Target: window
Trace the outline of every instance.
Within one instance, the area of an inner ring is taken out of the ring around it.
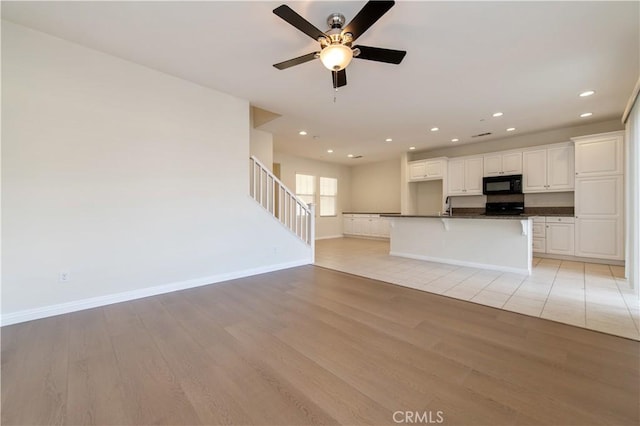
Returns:
[[[311,175],[296,174],[296,195],[303,201],[308,204],[314,203],[315,193],[315,177]]]
[[[337,179],[334,178],[320,177],[320,216],[336,216],[337,204]]]
[[[320,197],[319,210],[320,216],[337,216],[337,189],[338,183],[336,178],[319,177],[319,193]],[[315,176],[300,174],[296,174],[296,195],[303,201],[308,204],[315,203],[316,185]]]

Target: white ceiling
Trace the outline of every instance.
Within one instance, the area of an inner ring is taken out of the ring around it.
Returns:
[[[2,14],[5,19],[249,100],[251,104],[283,116],[260,127],[273,133],[276,151],[351,165],[394,157],[414,146],[419,150],[450,145],[453,137],[464,143],[478,142],[469,136],[489,131],[494,134],[480,139],[484,141],[529,132],[619,118],[640,72],[639,2],[399,2],[358,40],[357,44],[407,50],[407,55],[400,66],[355,59],[347,69],[348,85],[334,93],[330,73],[317,60],[279,72],[272,64],[317,50],[317,43],[271,13],[281,2],[2,2]],[[348,22],[366,2],[285,2],[320,29],[326,29],[325,18],[332,12],[344,13]],[[596,95],[582,99],[577,94],[588,89],[596,90]],[[348,153],[364,156],[357,160],[346,158]],[[578,118],[582,112],[593,112],[590,118]],[[491,116],[497,110],[505,114],[498,119]],[[302,128],[309,133],[305,138],[297,134]],[[516,132],[506,133],[506,127],[516,127]],[[439,132],[428,130],[437,125]]]

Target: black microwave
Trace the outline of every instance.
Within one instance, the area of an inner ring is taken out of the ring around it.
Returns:
[[[508,194],[522,194],[522,175],[509,175],[505,176],[483,177],[483,194],[487,195]]]

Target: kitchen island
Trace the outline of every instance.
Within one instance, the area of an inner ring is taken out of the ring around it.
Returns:
[[[381,215],[391,219],[390,244],[390,255],[450,264],[503,271],[530,275],[532,267],[532,219],[525,216],[497,216],[475,215],[445,216],[429,215]]]

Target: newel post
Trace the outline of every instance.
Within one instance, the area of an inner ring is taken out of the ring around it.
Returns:
[[[310,213],[310,217],[309,226],[310,228],[308,233],[310,241],[309,242],[311,249],[311,264],[315,264],[315,207],[315,203],[309,203]]]

